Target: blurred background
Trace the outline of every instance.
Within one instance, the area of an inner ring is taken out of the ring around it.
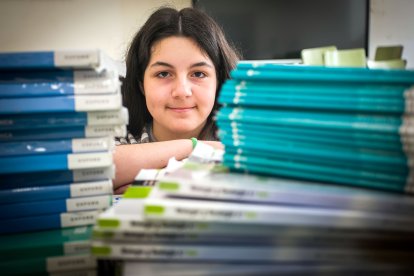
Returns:
[[[378,45],[389,45],[400,44],[404,46],[403,57],[408,60],[408,68],[414,68],[414,19],[412,15],[414,8],[414,0],[365,0],[341,1],[269,0],[153,0],[149,1],[141,0],[0,0],[0,51],[14,51],[101,48],[115,60],[122,61],[130,40],[151,13],[159,6],[166,5],[181,8],[193,5],[208,12],[223,26],[227,35],[234,44],[241,49],[246,59],[297,58],[300,49],[334,44],[341,48],[363,47],[367,50],[368,56],[372,57]]]

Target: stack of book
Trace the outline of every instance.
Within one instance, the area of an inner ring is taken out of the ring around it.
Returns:
[[[176,169],[165,172],[154,170],[143,170],[137,177],[137,184],[129,187],[120,202],[100,215],[93,232],[92,253],[101,260],[123,260],[124,275],[133,275],[138,272],[148,275],[216,275],[305,275],[312,274],[333,275],[368,273],[379,275],[407,275],[414,272],[411,261],[414,256],[413,248],[414,218],[414,198],[359,188],[321,184],[228,172],[224,166],[209,162],[201,162],[191,157]],[[153,181],[153,186],[142,185]]]
[[[117,67],[99,50],[85,51],[24,52],[0,54],[0,231],[1,250],[0,271],[15,274],[94,270],[97,262],[90,253],[90,240],[91,228],[100,212],[111,206],[113,193],[112,180],[114,173],[112,154],[114,143],[113,137],[125,135],[125,126],[128,120],[128,112],[122,105]]]
[[[232,80],[227,81],[222,87],[219,100],[223,106],[217,115],[220,137],[225,146],[224,164],[234,170],[291,178],[359,186],[398,192],[413,192],[412,162],[414,134],[413,127],[413,97],[414,71],[396,70],[377,70],[362,68],[339,68],[259,64],[242,61],[232,73]]]

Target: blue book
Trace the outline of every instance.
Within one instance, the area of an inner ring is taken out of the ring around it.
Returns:
[[[0,225],[0,234],[7,234],[27,232],[44,230],[65,228],[69,227],[82,226],[93,225],[96,221],[98,217],[102,210],[92,210],[94,211],[74,212],[53,214],[37,216],[22,217],[18,218],[3,219]]]
[[[112,151],[114,147],[114,140],[110,137],[100,137],[96,138],[83,138],[67,139],[45,140],[33,140],[14,142],[4,142],[0,143],[0,157],[17,156],[37,155],[61,153],[80,153],[95,152]]]
[[[409,86],[414,83],[414,70],[385,70],[379,69],[332,67],[300,66],[288,65],[239,63],[236,69],[231,72],[231,77],[236,80],[265,80],[302,81],[322,82],[361,83],[377,83],[405,85]]]
[[[66,170],[94,168],[99,167],[107,167],[112,165],[112,152],[99,152],[97,153],[87,153],[65,154],[66,153],[58,154],[54,154],[34,155],[22,156],[0,157],[0,174],[33,172]]]
[[[117,93],[121,87],[116,72],[108,71],[104,71],[99,73],[91,70],[80,70],[76,71],[70,70],[64,71],[37,71],[29,72],[23,71],[20,74],[19,71],[9,71],[1,74],[0,79],[0,98],[38,97],[44,97],[70,95],[87,95],[106,94]]]
[[[34,201],[4,204],[0,204],[0,220],[8,219],[29,217],[69,212],[75,212],[95,210],[102,210],[110,207],[112,202],[111,195],[101,195],[99,196],[93,196],[72,198],[54,199],[39,201]]]
[[[0,131],[0,142],[15,141],[39,140],[50,139],[82,138],[100,137],[107,136],[112,136],[121,137],[126,136],[126,125],[93,125],[91,126],[75,126],[67,127],[63,126],[52,128],[44,128],[34,129],[30,131],[21,129],[15,130],[6,130]]]
[[[82,95],[70,96],[43,97],[13,98],[0,98],[0,114],[8,115],[9,114],[20,114],[54,112],[86,112],[93,111],[116,110],[122,109],[121,96],[118,92],[117,94]]]
[[[0,70],[10,70],[47,69],[74,69],[72,68],[81,69],[93,69],[99,71],[107,68],[111,68],[113,65],[110,60],[102,51],[95,49],[96,50],[77,50],[71,51],[67,50],[57,51],[43,51],[21,52],[6,52],[0,53]]]
[[[117,125],[128,124],[128,110],[124,107],[120,108],[122,109],[116,110],[85,112],[74,112],[52,113],[17,114],[11,115],[0,115],[0,131],[5,130],[19,130],[34,129],[49,128],[66,127],[81,126],[104,125]]]
[[[106,179],[108,180],[85,182],[72,183],[52,185],[37,186],[22,188],[0,189],[0,205],[16,203],[22,203],[34,201],[40,201],[56,199],[62,199],[91,196],[104,195],[111,195],[113,192],[112,180]]]
[[[115,176],[115,170],[113,165],[110,166],[98,168],[71,170],[48,171],[29,173],[0,174],[0,190],[8,189],[29,188],[41,186],[56,185],[60,184],[69,185],[75,182],[96,181],[113,179]]]

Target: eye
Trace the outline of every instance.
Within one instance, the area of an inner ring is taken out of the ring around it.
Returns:
[[[160,78],[166,78],[170,76],[170,73],[165,71],[157,73],[157,75],[156,76]]]
[[[207,75],[204,73],[200,71],[196,72],[195,72],[191,75],[197,78],[205,78]]]

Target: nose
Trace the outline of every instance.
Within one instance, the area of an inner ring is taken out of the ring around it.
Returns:
[[[192,95],[191,84],[189,80],[185,77],[177,77],[175,80],[174,86],[172,90],[172,97],[177,98],[184,97],[188,97]]]

